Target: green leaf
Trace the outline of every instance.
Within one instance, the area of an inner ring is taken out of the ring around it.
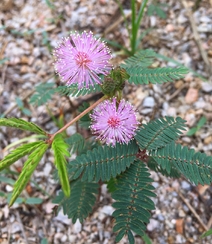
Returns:
[[[165,11],[159,7],[157,6],[155,10],[156,13],[160,18],[165,19],[167,16]]]
[[[191,128],[187,133],[187,136],[191,136],[195,135],[198,130],[198,128],[196,127]]]
[[[23,108],[23,101],[18,97],[17,96],[15,100],[19,108]]]
[[[55,88],[55,92],[57,92],[61,94],[62,95],[70,96],[73,97],[77,97],[82,96],[96,92],[101,92],[101,86],[98,84],[93,85],[95,86],[91,86],[88,88],[84,88],[80,89],[78,88],[78,84],[71,84],[73,85],[65,86],[57,86],[59,87]]]
[[[133,243],[134,239],[132,233],[132,231],[141,236],[143,236],[146,228],[146,225],[149,221],[151,215],[149,211],[155,209],[154,202],[149,198],[157,196],[152,192],[154,188],[151,184],[153,180],[151,179],[147,169],[144,163],[135,161],[135,162],[131,164],[130,168],[117,178],[116,190],[112,194],[112,198],[117,201],[111,205],[116,209],[112,215],[115,219],[115,224],[113,230],[118,233],[116,241],[120,241],[124,234],[127,235],[130,243]]]
[[[12,185],[12,187],[15,183],[16,182],[12,179],[4,176],[0,176],[0,182],[1,182]]]
[[[182,65],[182,63],[180,63],[180,62],[166,56],[156,53],[155,55],[156,57],[157,58],[161,60],[163,60],[169,62],[170,62],[179,66],[184,67],[186,66]],[[192,69],[191,68],[187,68],[189,72],[190,72],[194,75],[198,77],[204,81],[207,82],[208,80],[206,79],[201,75]]]
[[[99,186],[98,183],[93,183],[77,181],[75,181],[71,183],[71,195],[67,198],[61,190],[59,194],[54,200],[53,198],[53,203],[59,204],[59,208],[63,208],[64,215],[65,214],[67,214],[69,218],[72,218],[72,223],[75,223],[78,218],[82,224],[84,219],[91,213],[96,200],[96,195],[98,194],[98,190]]]
[[[206,117],[204,116],[202,116],[199,121],[198,120],[197,127],[199,129],[203,127],[201,126],[204,126],[207,121]]]
[[[5,197],[6,195],[6,193],[0,191],[0,197]]]
[[[36,91],[31,97],[30,99],[30,103],[31,103],[38,106],[45,104],[50,100],[51,100],[53,95],[56,93],[58,93],[64,96],[70,96],[75,97],[82,96],[95,92],[100,92],[101,90],[101,86],[98,84],[93,85],[95,86],[91,86],[88,88],[84,88],[80,89],[78,88],[78,84],[74,84],[67,86],[68,85],[55,87],[56,86],[54,82],[50,82],[52,83],[42,83],[35,87]]]
[[[172,163],[176,168],[180,172],[192,182],[197,185],[199,183],[203,185],[206,184],[210,184],[212,181],[212,157],[207,155],[203,153],[198,152],[196,153],[193,149],[189,149],[173,142],[172,143],[163,148],[150,152],[150,156],[152,156],[155,161],[164,169],[168,172],[170,172]]]
[[[52,96],[55,92],[55,83],[51,82],[52,83],[44,83],[40,84],[37,86],[35,88],[36,91],[35,92],[30,98],[30,103],[34,105],[39,106],[45,104],[50,100],[51,100]]]
[[[155,9],[155,5],[154,4],[150,4],[147,9],[147,15],[150,16],[154,15]]]
[[[79,125],[84,128],[88,129],[90,125],[91,121],[91,119],[89,115],[90,114],[87,114],[83,116],[79,121]],[[84,102],[78,109],[79,112],[81,113],[85,110],[90,106],[90,104],[86,102]]]
[[[147,124],[142,124],[142,125],[140,129],[137,133],[135,137],[135,138],[138,143],[140,148],[143,149],[150,150],[159,148],[163,147],[169,143],[173,141],[177,140],[182,133],[181,130],[186,130],[185,127],[186,127],[185,123],[186,121],[179,117],[175,118],[168,116],[152,121]]]
[[[34,204],[32,205],[36,204],[40,204],[44,201],[43,200],[42,198],[34,197],[30,197],[26,199],[25,203],[28,204]]]
[[[142,237],[143,240],[145,244],[152,244],[152,242],[148,235],[146,234],[145,233]]]
[[[67,197],[70,196],[70,187],[67,170],[66,166],[67,162],[65,156],[69,157],[70,155],[68,151],[69,146],[68,146],[60,135],[59,135],[57,136],[56,136],[52,144],[52,149],[54,153],[54,161],[55,165],[58,170],[59,177],[61,184],[62,188],[64,192]]]
[[[10,59],[8,58],[2,58],[4,59],[0,59],[0,65],[1,65],[5,63]],[[1,27],[0,29],[1,31]]]
[[[131,67],[133,68],[127,69],[128,74],[130,75],[129,82],[137,85],[142,84],[148,84],[150,83],[155,84],[159,83],[160,84],[168,82],[172,82],[177,79],[183,78],[185,74],[189,73],[188,72],[188,69],[184,67],[173,68],[167,67],[151,69],[145,68],[135,67]]]
[[[14,203],[20,204],[23,203],[25,199],[22,197],[17,197]],[[9,203],[11,201],[12,193],[8,193],[7,196],[7,203]]]
[[[197,126],[190,129],[187,133],[188,136],[192,136],[196,134],[196,132],[202,128],[207,121],[206,117],[204,116],[203,115],[199,121],[198,120]]]
[[[108,181],[107,186],[108,192],[111,193],[115,191],[116,189],[117,179],[116,178],[112,178]]]
[[[208,236],[212,235],[212,229],[209,230],[205,232],[201,235],[201,238],[204,238]]]
[[[150,169],[156,171],[154,172],[159,172],[163,175],[167,177],[178,178],[182,177],[181,176],[181,173],[179,171],[173,164],[174,163],[170,163],[170,172],[167,171],[166,168],[162,168],[161,165],[159,165],[151,156],[148,161],[148,166]]]
[[[118,144],[114,147],[106,146],[100,146],[96,149],[89,151],[84,155],[80,155],[74,160],[69,163],[69,173],[71,179],[76,179],[81,176],[81,180],[90,182],[94,181],[97,182],[100,180],[104,181],[108,181],[112,177],[114,177],[122,172],[126,170],[135,159],[138,151],[138,147],[134,140],[128,144]]]
[[[34,133],[43,135],[47,135],[47,133],[45,131],[35,124],[31,122],[28,122],[22,119],[16,118],[0,118],[0,126],[4,126],[18,128],[18,129],[23,130],[34,132]]]
[[[5,157],[4,159],[0,161],[0,171],[7,167],[8,167],[15,162],[21,158],[35,150],[38,147],[44,143],[41,141],[36,141],[38,142],[34,142],[26,144],[25,144],[15,149],[6,156]]]
[[[23,108],[22,111],[25,115],[30,116],[31,115],[31,111],[29,109],[25,108]]]
[[[48,244],[48,239],[46,238],[42,238],[41,243],[39,244]]]
[[[48,148],[48,144],[47,144],[44,142],[41,143],[29,156],[23,167],[22,171],[14,186],[14,188],[10,202],[10,206],[12,205],[25,187],[31,176],[37,166],[43,155]]]
[[[154,51],[150,49],[145,49],[147,50],[141,50],[137,52],[134,56],[130,57],[125,60],[124,59],[124,63],[120,65],[123,68],[128,72],[129,71],[132,69],[140,69],[145,68],[149,66],[153,63],[153,59],[155,58],[155,53]]]
[[[77,152],[81,152],[84,148],[85,146],[85,141],[84,137],[80,134],[78,133],[76,133],[70,136],[70,137],[65,139],[66,142],[69,146],[69,150],[70,148],[71,153]]]

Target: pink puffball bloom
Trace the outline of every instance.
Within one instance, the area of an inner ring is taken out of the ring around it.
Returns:
[[[134,137],[136,129],[138,128],[139,123],[136,117],[136,113],[132,105],[124,100],[121,100],[118,105],[115,97],[111,100],[106,100],[100,104],[94,109],[92,114],[90,115],[92,120],[92,124],[90,128],[94,134],[98,135],[97,139],[99,139],[105,142],[109,145],[115,146],[116,142],[121,143],[128,143]]]
[[[56,60],[54,64],[55,70],[59,75],[63,82],[66,82],[67,85],[78,84],[78,88],[80,89],[84,87],[88,88],[96,84],[100,84],[103,82],[99,76],[100,74],[107,75],[112,68],[112,65],[108,64],[111,57],[109,49],[105,45],[105,44],[98,39],[95,38],[91,32],[88,33],[84,31],[82,34],[77,33],[73,33],[68,37],[63,39],[61,43],[55,49],[53,53]]]

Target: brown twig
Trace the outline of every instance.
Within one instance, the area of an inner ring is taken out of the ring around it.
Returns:
[[[185,0],[181,0],[181,1],[183,5],[186,10],[188,16],[192,29],[194,37],[195,40],[197,44],[201,54],[203,60],[207,66],[207,69],[210,74],[211,74],[212,70],[207,54],[203,47],[201,40],[201,39],[197,30],[196,24],[194,19],[192,11],[189,9],[188,4]]]
[[[125,19],[123,16],[120,16],[113,24],[108,26],[104,32],[104,35],[106,35],[111,32],[112,32],[112,30],[116,29],[117,26],[122,23]],[[131,12],[127,13],[129,14],[125,14],[127,15],[125,16],[127,20],[131,15]]]
[[[185,84],[184,84],[180,87],[172,94],[169,96],[167,100],[170,101],[180,93],[180,91],[189,86],[188,85],[186,82]]]
[[[25,232],[23,224],[21,220],[19,212],[17,210],[16,214],[17,220],[19,224],[24,238],[25,242],[25,244],[28,244],[27,238]]]
[[[212,224],[212,216],[211,216],[208,222],[207,227],[209,230],[211,228]]]
[[[194,215],[201,225],[205,230],[206,231],[209,229],[203,222],[200,217],[196,212],[195,210],[190,204],[178,190],[178,194],[183,201]]]

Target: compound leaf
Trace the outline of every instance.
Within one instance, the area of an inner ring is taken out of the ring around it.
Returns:
[[[161,165],[159,165],[151,156],[150,159],[148,161],[148,167],[152,170],[156,172],[160,172],[163,175],[167,177],[178,178],[182,177],[181,176],[181,173],[179,171],[173,164],[174,163],[170,163],[170,172],[167,172],[166,168],[162,168]]]
[[[130,75],[129,82],[137,85],[142,84],[148,84],[150,83],[155,84],[159,83],[160,84],[167,82],[172,82],[177,79],[183,78],[185,74],[189,73],[188,72],[188,69],[184,67],[173,68],[169,67],[157,68],[152,69],[136,67],[131,67],[133,68],[127,69],[128,74]]]
[[[94,148],[92,151],[88,151],[86,154],[78,156],[77,158],[69,163],[69,174],[71,175],[71,179],[76,179],[81,176],[81,180],[90,182],[94,181],[97,182],[100,180],[104,181],[108,181],[112,177],[114,177],[122,172],[126,170],[135,159],[138,151],[138,147],[134,140],[130,144],[118,144],[114,147],[104,146],[99,146],[98,148]]]
[[[67,197],[70,196],[70,187],[67,170],[66,166],[67,162],[65,156],[70,156],[69,152],[68,151],[69,146],[68,146],[60,135],[59,135],[55,137],[52,144],[52,149],[54,153],[54,161],[55,165],[58,170],[58,173],[62,188],[64,192],[64,193]]]
[[[21,130],[24,130],[33,132],[37,134],[44,135],[46,136],[48,134],[45,131],[35,124],[31,122],[28,122],[22,119],[16,118],[0,118],[0,126],[4,126],[17,128]]]
[[[77,181],[75,181],[71,183],[71,195],[67,198],[61,190],[59,194],[53,201],[53,203],[55,203],[59,204],[60,209],[62,206],[64,214],[67,214],[69,218],[72,218],[72,222],[75,223],[78,218],[82,224],[82,221],[91,213],[93,205],[95,204],[96,198],[95,194],[96,195],[98,194],[98,190],[99,186],[98,183],[93,183]]]
[[[3,160],[0,161],[0,171],[4,169],[4,168],[9,166],[21,158],[35,150],[38,147],[42,144],[44,143],[40,141],[36,141],[38,142],[34,142],[26,144],[25,144],[15,149],[6,156],[5,156]]]
[[[77,97],[82,96],[96,92],[101,92],[101,88],[99,84],[95,84],[94,86],[90,86],[89,88],[84,88],[80,89],[78,88],[78,84],[71,84],[73,85],[65,86],[57,86],[59,87],[55,88],[55,92],[57,92],[61,94],[62,95],[70,96],[73,97]]]
[[[155,58],[155,53],[154,51],[150,49],[145,49],[147,50],[141,50],[137,52],[134,56],[130,57],[125,60],[124,59],[124,63],[120,65],[123,68],[127,71],[133,68],[137,69],[138,68],[140,69],[145,68],[149,66],[153,63],[153,59]]]
[[[162,118],[152,121],[147,124],[143,124],[139,131],[137,133],[135,137],[141,149],[151,150],[163,147],[173,141],[174,141],[179,138],[179,136],[183,133],[180,131],[185,130],[186,125],[185,124],[186,121],[179,117],[175,118],[167,116],[163,118]]]
[[[164,169],[168,172],[172,171],[171,170],[172,163],[177,169],[180,172],[192,182],[197,185],[199,183],[203,185],[206,184],[210,184],[212,181],[212,157],[200,152],[196,152],[192,149],[189,149],[173,142],[172,143],[163,148],[156,150],[151,151],[150,154],[157,163]]]
[[[129,169],[117,178],[116,190],[112,194],[112,198],[116,200],[116,202],[112,204],[115,209],[112,216],[115,218],[115,224],[113,230],[118,233],[115,241],[120,241],[124,235],[128,235],[129,243],[134,243],[134,239],[132,233],[132,231],[136,233],[141,236],[143,235],[146,228],[146,225],[149,221],[150,217],[150,213],[149,211],[155,209],[154,202],[149,198],[157,196],[152,192],[154,188],[151,184],[152,180],[144,163],[140,161],[136,161],[132,163]]]
[[[83,150],[85,145],[85,141],[84,137],[80,134],[79,133],[75,133],[65,140],[68,145],[69,145],[69,149],[71,150],[71,154],[72,153],[76,152],[81,151]]]
[[[52,96],[55,92],[54,90],[55,88],[55,83],[53,82],[49,82],[51,83],[42,83],[36,86],[35,88],[35,92],[30,98],[30,103],[32,103],[34,105],[39,106],[45,104],[50,100],[51,100]]]
[[[14,185],[14,189],[12,195],[9,205],[11,206],[15,201],[22,191],[26,185],[30,178],[33,172],[37,166],[43,155],[48,148],[48,144],[47,144],[44,142],[42,142],[29,156],[23,167],[22,171]]]

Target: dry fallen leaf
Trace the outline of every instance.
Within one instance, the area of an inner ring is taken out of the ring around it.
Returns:
[[[185,100],[187,104],[191,104],[197,101],[198,97],[198,90],[194,88],[189,88],[185,97]]]
[[[203,195],[205,192],[210,186],[208,185],[203,185],[203,186],[199,184],[197,187],[197,189],[200,195]]]
[[[183,234],[184,224],[184,219],[182,218],[178,219],[176,219],[176,229],[177,233],[182,234]]]

